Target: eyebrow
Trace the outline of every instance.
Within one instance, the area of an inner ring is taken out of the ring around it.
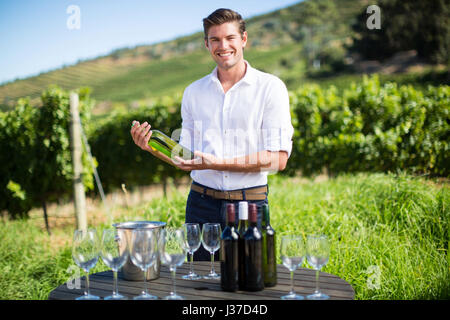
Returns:
[[[224,38],[238,37],[240,35],[236,33],[232,33],[227,35]],[[217,39],[220,37],[215,36],[212,36],[208,37],[208,39]]]
[[[228,34],[230,35],[226,35],[225,38],[236,37],[240,35],[237,34]],[[216,36],[212,36],[207,38],[210,40],[214,40],[220,38]]]

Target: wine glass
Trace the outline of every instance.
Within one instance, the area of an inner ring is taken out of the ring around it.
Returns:
[[[83,296],[76,298],[76,300],[99,300],[100,297],[90,294],[89,285],[89,272],[96,264],[99,258],[100,250],[100,242],[97,233],[95,229],[89,229],[85,230],[75,230],[74,232],[72,248],[72,256],[76,264],[86,272],[86,288]]]
[[[186,253],[188,248],[186,240],[185,232],[183,228],[174,229],[172,228],[162,229],[161,232],[159,242],[159,249],[161,261],[163,264],[168,265],[170,270],[172,274],[173,284],[173,291],[167,296],[163,299],[170,300],[183,300],[184,298],[176,293],[176,268],[182,265],[186,257]]]
[[[220,246],[221,227],[219,223],[204,223],[202,231],[202,243],[205,249],[210,252],[211,256],[211,267],[210,271],[208,275],[204,276],[205,279],[220,279],[220,274],[217,274],[214,269],[214,252],[218,250]]]
[[[148,269],[154,265],[157,259],[158,252],[157,249],[157,236],[154,230],[150,228],[139,228],[133,230],[131,239],[130,248],[130,257],[133,263],[137,266],[143,271],[144,279],[144,289],[139,296],[134,297],[134,300],[148,300],[157,299],[157,297],[148,293],[147,277],[147,273]]]
[[[286,300],[303,300],[304,297],[295,293],[294,288],[294,271],[302,265],[305,255],[305,249],[304,242],[301,236],[283,236],[281,240],[280,254],[284,266],[290,271],[291,283],[291,288],[290,292],[286,295],[282,296],[281,299]]]
[[[118,271],[125,263],[128,257],[128,249],[126,236],[123,230],[111,228],[108,228],[103,231],[102,240],[101,256],[103,261],[108,267],[112,269],[114,277],[113,295],[103,298],[106,300],[126,300],[128,298],[118,293],[117,275]]]
[[[201,279],[201,276],[195,273],[193,269],[193,256],[194,252],[198,250],[201,244],[201,232],[200,227],[198,223],[187,223],[183,225],[184,231],[185,236],[188,249],[188,253],[190,254],[190,272],[186,275],[182,276],[183,279],[190,280],[196,280]]]
[[[325,235],[309,235],[307,238],[307,260],[310,265],[316,270],[316,288],[314,293],[307,296],[308,299],[315,300],[320,300],[329,299],[329,296],[325,294],[320,292],[319,287],[319,274],[322,267],[326,265],[329,259],[330,247],[328,239]]]

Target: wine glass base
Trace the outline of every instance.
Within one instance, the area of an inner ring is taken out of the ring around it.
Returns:
[[[165,297],[164,296],[164,300],[184,300],[184,297],[180,296],[181,295],[172,294],[170,295],[169,295]]]
[[[301,295],[300,295],[293,293],[294,294],[289,294],[281,297],[282,300],[304,300],[305,298]]]
[[[220,279],[220,274],[215,273],[212,273],[208,274],[204,276],[203,275],[203,279],[209,279],[216,280]]]
[[[182,279],[187,280],[197,280],[202,279],[202,276],[199,275],[195,273],[192,273],[185,275],[181,277]]]
[[[134,297],[133,300],[155,300],[159,298],[153,295],[147,294],[141,294],[141,295]]]
[[[128,297],[124,296],[120,294],[115,294],[117,295],[113,295],[105,297],[104,300],[128,300]]]
[[[93,295],[89,294],[87,294],[82,296],[81,296],[75,299],[76,300],[100,300],[100,297],[98,296]]]
[[[323,293],[322,293],[318,292],[320,293],[315,293],[307,296],[307,299],[312,300],[326,300],[330,298],[329,296]]]

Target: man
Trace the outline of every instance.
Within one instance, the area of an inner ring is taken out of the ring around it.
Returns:
[[[257,224],[261,225],[261,204],[268,203],[267,196],[268,192],[267,177],[269,171],[280,171],[284,169],[291,152],[293,129],[290,116],[288,92],[283,82],[275,76],[253,69],[244,58],[244,49],[247,43],[247,34],[244,21],[238,13],[228,9],[218,9],[203,20],[206,47],[217,65],[213,72],[185,88],[181,107],[182,125],[180,144],[194,151],[195,160],[184,160],[178,157],[171,159],[147,146],[151,135],[150,126],[146,121],[141,127],[138,122],[131,130],[134,142],[144,150],[150,152],[161,159],[191,173],[193,181],[186,205],[186,222],[194,222],[202,225],[207,222],[218,222],[225,226],[226,204],[231,202],[237,205],[239,201],[255,202],[259,208]],[[201,247],[194,255],[194,260],[210,260],[210,254]]]

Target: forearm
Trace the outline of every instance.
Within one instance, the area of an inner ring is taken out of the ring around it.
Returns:
[[[150,153],[161,160],[173,166],[175,166],[175,165],[171,159],[172,158],[170,158],[164,154],[157,150],[151,149],[153,150],[149,150]]]
[[[273,152],[265,150],[241,157],[228,159],[224,159],[215,164],[213,169],[220,171],[243,172],[277,171],[280,171],[284,169],[287,161],[287,153],[283,151],[277,152]]]

